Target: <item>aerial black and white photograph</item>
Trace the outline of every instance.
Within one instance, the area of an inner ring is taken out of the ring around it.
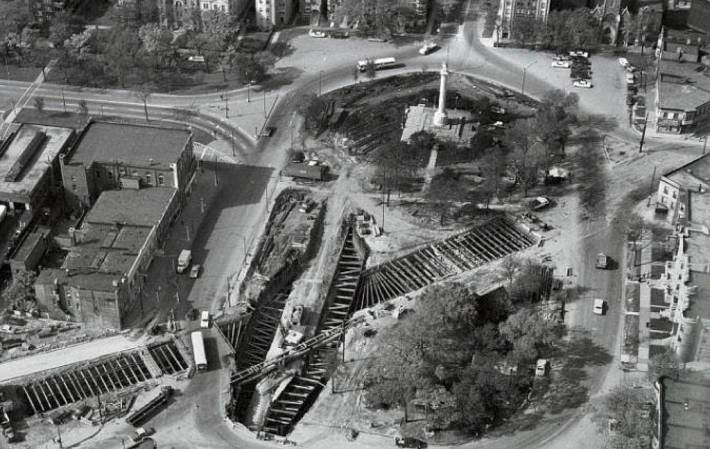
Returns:
[[[0,0],[0,449],[387,449],[710,449],[710,0]]]

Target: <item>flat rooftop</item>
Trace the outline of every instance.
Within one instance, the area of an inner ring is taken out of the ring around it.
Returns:
[[[676,380],[664,377],[662,381],[664,394],[663,412],[665,433],[662,437],[665,449],[697,449],[710,447],[710,434],[707,430],[710,425],[710,383],[699,383],[683,380]]]
[[[710,185],[710,152],[678,168],[664,174],[663,176],[679,184],[684,188],[690,190],[697,190],[699,186],[707,189],[707,186]]]
[[[401,138],[402,141],[408,141],[412,135],[418,132],[423,131],[431,132],[440,140],[455,142],[468,145],[475,132],[471,119],[471,115],[468,111],[456,110],[446,110],[448,119],[452,124],[439,127],[433,125],[434,115],[437,109],[436,107],[429,107],[422,104],[408,107],[405,113],[405,123]],[[464,122],[454,124],[455,120]]]
[[[125,189],[121,190],[111,190],[103,191],[94,205],[85,217],[84,222],[98,224],[124,224],[140,226],[152,226],[159,223],[176,192],[173,187],[152,187],[138,190]]]
[[[0,364],[0,383],[7,383],[11,380],[49,370],[67,366],[77,363],[83,362],[107,355],[137,348],[142,346],[147,342],[145,337],[133,340],[129,339],[122,335],[107,337],[67,347],[61,350],[45,352],[16,359]]]
[[[115,278],[130,272],[140,252],[156,226],[162,221],[172,201],[177,193],[177,189],[157,187],[138,190],[103,191],[94,206],[85,219],[80,229],[76,231],[77,243],[72,247],[63,264],[62,268],[69,271],[63,280],[71,284],[90,285],[98,289],[110,289]]]
[[[4,153],[0,157],[0,201],[10,201],[28,203],[39,182],[50,168],[52,163],[71,138],[73,130],[68,128],[34,125],[21,125],[17,132]],[[34,151],[29,147],[34,142],[39,144]]]
[[[703,64],[688,62],[679,62],[664,60],[661,63],[659,83],[659,107],[666,109],[671,109],[685,111],[691,111],[704,104],[710,102],[710,76],[706,76],[703,72]]]
[[[126,165],[147,166],[153,166],[157,168],[169,169],[171,163],[175,163],[179,158],[191,135],[189,130],[177,128],[165,128],[145,125],[125,124],[101,122],[92,122],[86,128],[67,163],[80,163],[88,167],[95,162],[101,162],[105,163],[118,162]]]

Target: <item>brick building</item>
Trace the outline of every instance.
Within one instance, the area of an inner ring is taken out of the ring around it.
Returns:
[[[515,28],[516,21],[525,18],[531,18],[546,21],[549,14],[550,4],[550,0],[501,0],[498,13],[498,20],[500,24],[500,34],[501,38],[506,39],[511,38]]]
[[[39,305],[53,317],[83,322],[93,326],[117,329],[123,329],[126,313],[133,308],[141,306],[141,294],[147,270],[152,260],[155,251],[163,242],[167,234],[169,225],[179,212],[178,190],[170,187],[152,187],[139,190],[114,190],[102,192],[78,229],[70,231],[72,244],[61,268],[42,270],[35,283],[35,292]]]
[[[703,33],[710,34],[710,0],[693,0],[691,3],[687,23],[688,27]]]
[[[659,59],[657,66],[656,95],[656,130],[660,133],[670,133],[679,134],[689,132],[710,123],[710,78],[705,73],[707,69],[699,63],[701,54],[699,46],[691,42],[669,42],[663,30],[659,37],[656,55]]]
[[[84,130],[73,150],[66,155],[60,155],[60,164],[66,200],[70,207],[79,210],[89,208],[103,191],[121,188],[164,187],[172,187],[178,189],[178,200],[182,202],[190,187],[196,166],[196,160],[193,154],[192,136],[190,131],[183,129],[100,122],[91,122]]]

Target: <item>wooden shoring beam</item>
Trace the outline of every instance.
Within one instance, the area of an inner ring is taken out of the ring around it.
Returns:
[[[46,381],[48,387],[51,388],[51,384],[49,382],[50,379],[53,380],[56,386],[56,389],[64,402],[65,403],[61,405],[65,405],[71,403],[67,399],[63,392],[61,387],[55,375],[55,377],[48,378]]]
[[[42,404],[42,400],[40,396],[37,393],[37,389],[35,388],[37,384],[30,384],[29,386],[31,390],[34,394],[37,400],[37,401],[41,408],[40,412],[42,412],[46,410],[51,408],[51,405],[46,397],[46,396],[42,390],[42,394],[45,398],[45,402],[47,403],[47,407],[46,407]]]
[[[75,372],[69,372],[68,375],[69,375],[69,379],[76,391],[82,395],[84,399],[93,396],[93,392],[91,395],[87,395],[86,392],[82,386]]]
[[[23,386],[23,391],[28,400],[28,401],[30,404],[34,414],[38,414],[39,413],[30,394],[26,388],[26,386]]]
[[[109,392],[112,391],[108,386],[102,375],[96,366],[94,366],[95,375],[98,376],[99,379],[105,388],[105,392]],[[89,374],[91,374],[91,371],[89,371]],[[92,378],[93,380],[93,375]]]
[[[68,386],[64,378],[64,376],[60,376],[60,378],[68,394],[72,401],[70,402],[77,402],[77,399],[75,399],[73,394],[72,393],[72,392]]]

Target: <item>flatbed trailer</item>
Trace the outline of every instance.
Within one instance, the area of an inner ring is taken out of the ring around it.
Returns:
[[[158,395],[142,407],[129,416],[126,420],[129,424],[137,427],[155,414],[162,406],[166,404],[168,400],[172,395],[173,391],[172,387],[164,386]]]

